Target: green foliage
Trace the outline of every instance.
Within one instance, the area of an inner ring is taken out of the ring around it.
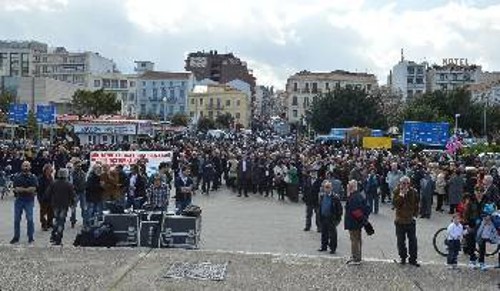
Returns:
[[[201,117],[198,121],[197,127],[199,131],[205,132],[209,130],[210,129],[215,129],[216,127],[214,120],[206,117]]]
[[[322,133],[328,133],[332,127],[351,127],[356,126],[360,127],[381,128],[385,128],[386,124],[386,120],[383,115],[378,98],[370,96],[363,90],[346,88],[341,88],[323,95],[318,96],[313,102],[310,111],[310,116],[307,117],[315,131]]]
[[[234,119],[229,112],[224,114],[220,115],[216,118],[215,122],[217,126],[217,127],[224,128],[229,128]]]
[[[177,113],[171,118],[172,125],[177,126],[187,126],[189,122],[189,118],[186,114],[182,113]]]
[[[27,120],[26,128],[27,132],[27,136],[32,138],[34,139],[38,139],[38,134],[39,132],[38,127],[38,123],[36,117],[36,116],[33,111],[29,111],[28,113]]]
[[[0,122],[4,122],[8,119],[8,115],[9,109],[10,104],[14,103],[16,99],[14,94],[8,91],[4,90],[0,95]]]
[[[80,115],[91,115],[97,117],[103,115],[114,114],[120,110],[121,106],[120,101],[116,97],[115,93],[106,92],[102,89],[96,91],[78,90],[75,93],[72,98],[72,104],[74,112]]]
[[[454,126],[455,114],[461,114],[458,120],[459,127],[472,132],[477,135],[483,133],[483,122],[484,104],[473,102],[470,92],[465,89],[460,89],[449,92],[444,92],[438,91],[424,94],[423,96],[416,98],[410,102],[402,114],[403,120],[434,122],[441,121],[449,122],[452,128]],[[488,131],[497,131],[500,127],[500,108],[497,106],[487,108],[487,121]]]

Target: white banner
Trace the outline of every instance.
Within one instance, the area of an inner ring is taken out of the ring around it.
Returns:
[[[77,134],[107,134],[128,135],[136,135],[136,125],[132,124],[74,124],[74,132]]]
[[[146,165],[148,175],[149,174],[158,171],[158,167],[161,162],[171,162],[173,154],[171,151],[101,151],[95,151],[90,153],[90,161],[91,165],[95,164],[96,162],[100,162],[108,165],[112,167],[119,165],[123,165],[126,170],[128,170],[129,166],[135,164],[140,160],[144,160]]]

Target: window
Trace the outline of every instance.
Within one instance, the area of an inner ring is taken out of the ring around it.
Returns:
[[[94,80],[94,87],[100,87],[101,85],[101,81],[99,80]]]
[[[153,88],[155,85],[156,87],[156,82],[154,80],[152,83]]]
[[[103,88],[109,88],[111,87],[111,83],[109,79],[103,79],[102,84]]]
[[[118,88],[118,80],[111,80],[111,87],[114,88]]]
[[[423,84],[423,78],[417,78],[416,80],[416,84]]]
[[[142,96],[145,97],[147,96],[146,91],[146,89],[143,89],[142,92]]]
[[[445,74],[440,74],[440,79],[441,81],[445,80]]]
[[[142,83],[143,87],[147,86],[146,85],[146,82],[144,80]]]
[[[226,100],[226,106],[229,107],[231,106],[231,101],[230,100]]]
[[[185,98],[185,90],[184,89],[180,89],[179,96],[181,98]]]
[[[422,75],[423,73],[423,68],[422,67],[418,67],[417,70],[417,74]]]
[[[298,111],[297,110],[293,110],[292,112],[292,116],[296,118],[298,115]]]
[[[236,104],[238,108],[240,105],[240,100],[236,100],[238,101],[236,103],[238,104]]]
[[[174,106],[172,105],[170,105],[169,108],[169,114],[173,114],[174,110]]]
[[[152,91],[152,95],[153,99],[157,99],[158,97],[158,93],[157,95],[158,91],[157,88],[153,88]]]
[[[181,86],[185,86],[185,81],[182,81],[181,84]]]
[[[235,114],[235,118],[238,119],[240,119],[240,115],[241,116],[239,112],[236,112]]]
[[[153,114],[157,114],[158,106],[157,104],[152,104],[152,112]]]
[[[305,92],[308,93],[309,93],[310,89],[309,91],[309,83],[305,83]]]
[[[200,98],[200,105],[203,105],[203,98]]]
[[[409,84],[413,84],[413,78],[409,78],[411,77],[407,78],[407,83]]]
[[[193,118],[195,114],[195,112],[193,111],[190,112],[190,117]]]
[[[408,90],[407,93],[408,98],[409,97],[413,97],[413,90]]]
[[[366,90],[369,91],[371,90],[371,86],[373,86],[371,84],[367,84],[366,86]]]
[[[309,97],[304,97],[304,101],[303,106],[305,108],[309,107]]]
[[[170,84],[170,88],[171,87],[173,86],[173,82],[171,80],[169,84]]]
[[[108,139],[108,136],[107,135],[103,135],[102,138],[102,142],[107,143]]]
[[[164,86],[164,82],[162,80],[161,82],[161,86]]]
[[[213,116],[213,111],[209,111],[208,114],[208,115],[211,119]]]
[[[298,84],[295,82],[293,86],[293,91],[296,92],[298,91]]]
[[[413,67],[408,67],[407,70],[407,72],[409,75],[413,75],[415,72],[415,68]]]
[[[317,93],[318,91],[318,87],[316,82],[313,82],[312,85],[312,93]]]
[[[167,92],[166,88],[162,87],[164,88],[161,88],[161,96],[163,97],[167,97]]]
[[[195,104],[195,100],[193,97],[191,100],[191,104],[194,105]]]
[[[130,93],[129,96],[129,101],[134,101],[135,99],[135,93]]]
[[[127,88],[127,80],[120,80],[120,88]]]
[[[298,104],[298,97],[297,96],[293,96],[292,99],[292,106],[297,106]]]
[[[140,109],[142,115],[146,114],[146,105],[144,104],[139,105],[141,106]]]
[[[176,90],[172,89],[170,91],[170,98],[175,98],[175,91]]]
[[[452,79],[453,81],[457,81],[458,78],[458,74],[452,74]]]
[[[135,85],[135,81],[130,81],[130,85],[128,86],[133,87],[135,87],[136,83]]]
[[[182,113],[186,112],[185,111],[185,107],[184,106],[180,106],[179,112],[180,111]]]
[[[421,90],[416,90],[416,94],[415,92],[416,95],[420,95],[424,92]]]
[[[326,90],[330,90],[329,83],[330,82],[326,82],[325,84],[325,88]]]

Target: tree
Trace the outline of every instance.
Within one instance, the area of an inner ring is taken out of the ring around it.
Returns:
[[[319,95],[314,101],[311,107],[309,119],[311,120],[311,124],[315,131],[322,133],[329,132],[332,127],[350,127],[354,126],[376,128],[386,127],[386,121],[383,115],[376,96],[369,96],[364,90],[347,88],[341,88],[323,95]]]
[[[16,101],[16,99],[15,94],[11,93],[10,91],[4,90],[0,95],[0,121],[5,122],[8,118],[8,114],[10,105]]]
[[[97,117],[102,115],[113,114],[120,110],[121,104],[114,93],[106,92],[102,89],[96,91],[78,90],[73,95],[71,104],[72,104],[74,112],[80,115],[91,115]]]
[[[189,119],[187,115],[183,113],[177,113],[171,118],[172,125],[177,126],[187,126],[189,122]]]
[[[26,131],[27,136],[33,139],[38,139],[39,132],[38,130],[38,126],[39,126],[37,121],[36,116],[33,111],[29,110],[27,118]]]
[[[214,120],[206,117],[201,117],[198,121],[198,122],[197,126],[198,130],[205,132],[209,130],[210,129],[214,129],[216,128]]]
[[[226,113],[218,116],[217,117],[215,121],[217,126],[223,128],[230,128],[230,127],[234,120],[234,116],[233,118],[230,113]]]

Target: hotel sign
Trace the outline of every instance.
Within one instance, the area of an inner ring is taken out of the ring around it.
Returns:
[[[465,66],[469,66],[467,58],[443,58],[443,66],[450,65]]]

